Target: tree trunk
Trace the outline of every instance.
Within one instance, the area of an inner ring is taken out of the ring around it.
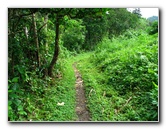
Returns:
[[[45,40],[45,54],[48,55],[48,44],[47,40],[48,38],[47,29],[48,15],[47,13],[44,18],[44,26],[45,24],[44,28],[44,32],[46,37]],[[48,68],[44,68],[44,76],[48,76]],[[45,64],[49,63],[47,62],[47,58],[44,58],[44,64]]]
[[[48,74],[51,78],[52,74],[52,73],[54,65],[56,62],[58,58],[59,52],[59,24],[60,26],[59,21],[58,14],[56,17],[55,27],[56,25],[56,30],[55,31],[56,35],[55,40],[54,53],[53,58],[51,62],[49,67],[48,68]]]
[[[48,15],[49,14],[45,15],[44,19],[44,23],[45,25],[44,29],[46,36],[45,49],[47,55],[48,53],[48,48],[47,35],[47,25],[48,19]]]
[[[32,16],[33,29],[35,44],[35,46],[37,50],[36,51],[36,55],[38,67],[40,67],[40,62],[39,49],[39,45],[37,32],[37,28],[35,18],[35,13],[33,13]]]

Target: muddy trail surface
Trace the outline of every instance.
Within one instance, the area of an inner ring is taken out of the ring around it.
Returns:
[[[87,111],[86,102],[85,93],[84,89],[83,82],[81,75],[77,69],[76,67],[77,63],[75,62],[73,65],[74,70],[76,79],[76,85],[75,83],[76,93],[76,113],[78,117],[77,121],[90,121],[90,117],[88,109]]]

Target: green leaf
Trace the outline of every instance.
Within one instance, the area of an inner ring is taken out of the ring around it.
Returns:
[[[12,80],[13,83],[17,83],[19,79],[19,77],[14,77]]]
[[[22,105],[19,105],[18,107],[18,111],[22,111],[23,109]]]
[[[8,101],[8,105],[9,107],[12,103],[12,101]]]
[[[12,92],[12,90],[8,90],[8,93]]]
[[[18,98],[18,95],[17,95],[13,93],[9,94],[9,97],[13,99]],[[14,102],[15,102],[15,101],[14,100]]]
[[[17,83],[15,83],[13,87],[13,90],[18,90],[19,84]]]
[[[10,80],[7,81],[10,83],[12,83],[12,81]]]
[[[158,88],[158,84],[157,86],[154,82],[152,82],[155,88]]]
[[[22,115],[26,115],[28,114],[24,111],[20,111],[19,114]]]

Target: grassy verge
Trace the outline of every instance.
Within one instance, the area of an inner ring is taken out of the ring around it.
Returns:
[[[55,86],[51,86],[47,95],[45,102],[46,102],[51,105],[48,107],[51,109],[47,110],[50,112],[50,117],[45,117],[44,119],[48,120],[59,121],[72,121],[76,120],[75,107],[75,77],[74,72],[72,66],[72,61],[70,60],[64,60],[61,64],[61,73],[59,73],[59,76],[57,80],[53,82],[53,85],[55,85]],[[58,103],[64,103],[64,105],[58,105]],[[48,109],[43,109],[44,111]],[[53,100],[52,102],[50,101]]]

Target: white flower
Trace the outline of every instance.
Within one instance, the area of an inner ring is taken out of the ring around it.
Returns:
[[[60,103],[58,101],[57,105],[60,106],[64,106],[64,102]]]

